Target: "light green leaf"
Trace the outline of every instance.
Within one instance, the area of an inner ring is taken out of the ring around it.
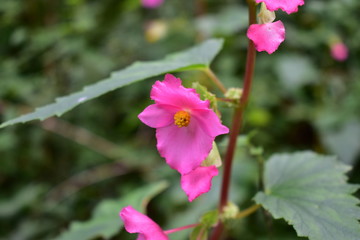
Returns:
[[[201,217],[200,222],[203,226],[210,228],[211,227],[217,223],[219,218],[219,214],[218,210],[212,210],[206,213]]]
[[[215,140],[212,145],[213,146],[212,149],[209,154],[206,158],[202,163],[201,166],[207,167],[210,166],[215,165],[217,168],[221,166],[222,164],[222,162],[220,154],[217,146]]]
[[[264,180],[265,188],[265,192],[258,193],[255,197],[255,201],[260,204],[272,214],[276,219],[283,218],[290,224],[293,225],[298,235],[308,237],[312,240],[360,240],[360,226],[358,220],[360,217],[360,208],[357,206],[360,201],[351,194],[357,190],[358,186],[346,183],[347,179],[345,173],[351,168],[339,162],[335,157],[324,156],[318,155],[312,152],[301,152],[293,154],[281,154],[272,156],[266,164]]]
[[[144,212],[146,206],[150,199],[165,189],[167,186],[167,182],[161,182],[149,185],[148,185],[133,192],[119,199],[113,200],[105,200],[99,203],[94,210],[92,218],[87,221],[81,222],[72,222],[68,230],[64,231],[61,235],[56,238],[56,240],[71,240],[69,239],[84,240],[92,239],[95,237],[102,237],[106,239],[115,235],[121,228],[123,224],[118,215],[120,210],[124,207],[131,205],[139,211]]]
[[[64,97],[57,98],[55,103],[50,104],[43,107],[38,108],[32,113],[26,114],[11,120],[7,121],[0,125],[0,128],[19,123],[22,123],[37,119],[42,120],[55,115],[59,116],[79,105],[90,100],[100,96],[108,92],[141,80],[170,72],[176,71],[200,69],[208,68],[213,59],[222,48],[223,40],[219,39],[212,39],[190,49],[174,54],[169,55],[162,60],[145,62],[137,62],[122,70],[112,73],[109,78],[96,83],[92,85],[86,86],[83,90]]]

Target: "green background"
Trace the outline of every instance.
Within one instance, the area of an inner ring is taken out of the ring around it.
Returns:
[[[150,216],[166,229],[196,222],[201,215],[217,205],[220,177],[215,178],[212,191],[189,204],[179,185],[179,175],[168,167],[156,151],[154,131],[141,123],[136,116],[151,102],[149,98],[150,89],[155,80],[161,80],[163,75],[119,89],[84,104],[58,118],[52,118],[43,122],[37,121],[0,129],[0,239],[53,239],[68,227],[72,221],[85,221],[90,219],[96,206],[107,199],[119,199],[152,182],[167,180],[169,187],[150,202],[146,210]],[[0,118],[2,122],[31,111],[36,107],[50,103],[57,97],[69,94],[109,76],[111,72],[124,68],[134,62],[162,59],[167,54],[189,48],[207,39],[215,37],[225,38],[224,47],[213,63],[212,68],[227,87],[241,87],[246,53],[247,10],[245,1],[233,0],[215,1],[168,0],[158,9],[143,9],[138,0],[26,0],[2,0],[0,6]],[[251,99],[245,115],[244,134],[251,134],[251,143],[263,147],[265,158],[276,152],[290,152],[307,149],[320,153],[337,155],[344,162],[354,167],[349,174],[350,182],[359,183],[360,153],[360,32],[358,27],[360,6],[359,0],[305,0],[305,5],[299,8],[299,12],[289,15],[279,11],[276,18],[283,21],[286,28],[286,39],[274,54],[258,53]],[[257,162],[249,153],[248,146],[240,141],[235,161],[231,199],[242,208],[250,205],[257,190]],[[269,220],[260,213],[232,224],[228,239],[280,239],[296,239],[294,230],[282,220]],[[193,81],[198,81],[220,96],[221,94],[200,70],[176,74],[189,87]],[[349,47],[349,58],[342,63],[331,58],[330,45],[339,38]],[[166,26],[166,35],[155,41],[148,41],[153,20]],[[221,103],[224,124],[229,125],[231,110]],[[122,230],[112,239],[136,239]],[[190,231],[173,234],[170,239],[186,239]],[[226,137],[219,137],[219,151],[224,151]]]

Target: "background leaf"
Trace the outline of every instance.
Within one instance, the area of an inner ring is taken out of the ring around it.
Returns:
[[[85,240],[101,236],[105,238],[109,238],[116,234],[121,228],[123,224],[118,215],[119,211],[124,207],[131,205],[139,211],[144,212],[146,206],[150,199],[165,189],[167,186],[167,182],[158,182],[139,189],[119,199],[111,200],[105,200],[98,204],[94,211],[93,216],[90,220],[83,222],[74,222],[70,225],[69,229],[63,232],[56,240],[70,240],[68,239]]]
[[[347,164],[353,164],[360,152],[360,121],[348,120],[350,121],[345,122],[340,127],[334,128],[324,126],[320,126],[321,139],[325,146],[333,153],[340,157],[339,159]]]
[[[217,39],[212,39],[190,49],[174,54],[167,56],[163,60],[146,62],[137,62],[122,70],[113,73],[109,78],[86,87],[83,90],[64,97],[57,98],[56,102],[37,109],[33,112],[8,121],[0,125],[0,128],[18,123],[22,123],[37,119],[42,120],[55,115],[59,116],[70,110],[80,104],[102,95],[108,92],[141,80],[169,72],[183,70],[189,70],[207,68],[213,59],[220,50],[222,48],[223,40]]]
[[[322,156],[311,152],[301,152],[293,154],[283,154],[275,155],[266,163],[265,174],[265,192],[258,193],[255,197],[256,202],[263,205],[276,219],[283,218],[294,227],[299,236],[306,236],[313,240],[356,240],[360,239],[360,226],[358,220],[360,216],[359,200],[349,194],[357,190],[358,186],[347,184],[347,178],[345,174],[350,168],[337,161],[335,157]]]

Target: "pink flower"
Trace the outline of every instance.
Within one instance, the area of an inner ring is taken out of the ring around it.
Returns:
[[[209,101],[202,101],[194,89],[190,89],[186,88],[181,85],[181,80],[168,73],[163,81],[156,81],[152,88],[151,94],[151,98],[156,103],[149,106],[138,116],[141,121],[152,128],[156,128],[157,148],[161,156],[164,157],[168,165],[179,172],[183,175],[188,173],[200,166],[202,162],[207,156],[212,148],[212,143],[217,135],[228,133],[228,127],[222,125],[217,115],[209,107]]]
[[[164,1],[165,0],[142,0],[142,6],[146,7],[147,8],[156,8],[160,6]]]
[[[347,47],[344,43],[340,42],[339,42],[332,45],[331,46],[331,54],[334,59],[338,61],[345,61],[348,57],[348,49]]]
[[[271,10],[269,11],[274,11],[280,9],[284,11],[289,14],[293,13],[298,11],[298,6],[300,6],[304,5],[304,0],[256,0],[256,3],[264,2],[266,5],[267,9]]]
[[[218,169],[214,166],[211,166],[207,167],[199,167],[187,174],[181,176],[181,186],[187,195],[190,202],[202,194],[208,192],[211,188],[211,181],[214,176],[218,175]]]
[[[276,51],[281,43],[284,41],[285,37],[285,29],[283,24],[280,20],[272,23],[258,24],[252,24],[249,28],[247,32],[247,34],[248,38],[252,40],[254,42],[256,50],[260,52],[261,51],[265,51],[269,53],[270,54]]]
[[[119,216],[123,220],[126,231],[130,233],[139,233],[137,240],[167,240],[169,239],[165,233],[162,230],[155,222],[145,215],[137,211],[131,206],[127,206],[120,211]]]

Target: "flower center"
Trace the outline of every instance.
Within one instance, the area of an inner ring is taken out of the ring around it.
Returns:
[[[191,116],[190,115],[188,112],[184,111],[178,111],[174,116],[174,124],[176,125],[180,128],[181,127],[187,127],[189,125]]]

